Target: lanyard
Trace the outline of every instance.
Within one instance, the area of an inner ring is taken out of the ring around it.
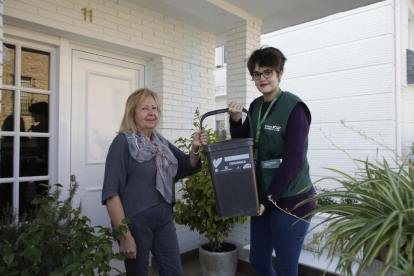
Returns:
[[[261,103],[258,116],[258,120],[256,132],[255,143],[256,146],[254,152],[254,160],[257,161],[258,159],[258,143],[259,141],[261,128],[263,124],[266,119],[268,114],[271,109],[271,108],[275,101],[279,98],[282,93],[282,91],[279,87],[279,91],[275,97],[271,102],[269,106],[262,119],[259,117],[261,117],[261,113],[263,102]]]

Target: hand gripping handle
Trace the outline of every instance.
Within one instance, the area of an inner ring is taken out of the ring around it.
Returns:
[[[226,109],[220,109],[208,112],[203,115],[200,121],[200,129],[203,129],[202,124],[203,121],[206,117],[222,113],[224,113],[228,112],[228,108],[224,108]],[[253,138],[253,129],[251,117],[248,111],[244,108],[243,107],[243,112],[247,114],[248,120],[249,118],[250,132],[251,138]]]

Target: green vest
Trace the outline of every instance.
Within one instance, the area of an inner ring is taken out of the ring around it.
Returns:
[[[284,143],[287,123],[291,112],[296,105],[303,102],[299,97],[289,92],[283,92],[279,99],[276,107],[273,112],[264,122],[260,130],[260,137],[258,145],[258,155],[256,176],[259,190],[259,195],[263,196],[268,189],[273,178],[281,162],[283,162],[284,152]],[[309,190],[312,183],[309,174],[309,166],[307,158],[308,141],[306,141],[304,160],[303,166],[299,172],[288,185],[286,190],[281,198],[291,197],[301,193],[305,193]],[[253,137],[256,137],[256,134],[260,107],[263,102],[263,95],[256,100],[253,110],[252,121],[254,133]],[[308,118],[309,126],[311,122],[311,115],[309,110],[305,104]]]

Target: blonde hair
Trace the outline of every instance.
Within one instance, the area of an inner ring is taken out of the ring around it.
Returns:
[[[134,118],[137,107],[141,106],[144,100],[148,98],[148,97],[152,97],[156,103],[159,116],[160,116],[160,108],[159,99],[156,93],[151,90],[147,88],[140,88],[132,93],[128,98],[126,102],[124,115],[118,132],[116,133],[121,133],[125,132],[130,133],[135,133],[137,130],[137,126]]]

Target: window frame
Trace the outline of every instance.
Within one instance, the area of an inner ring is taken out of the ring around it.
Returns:
[[[14,85],[6,85],[2,84],[2,90],[9,90],[14,91],[14,131],[0,131],[0,136],[5,136],[13,137],[13,177],[5,178],[0,178],[0,184],[5,183],[13,183],[13,191],[12,206],[19,214],[19,194],[21,182],[36,181],[48,181],[49,184],[55,184],[57,179],[57,128],[58,114],[57,110],[58,90],[58,77],[57,48],[49,45],[19,39],[5,35],[3,43],[15,45],[15,81]],[[49,133],[21,132],[19,127],[21,114],[21,92],[27,92],[31,93],[44,94],[49,96]],[[48,175],[44,176],[29,176],[19,177],[20,159],[20,137],[45,137],[49,138],[48,159]],[[29,88],[21,86],[21,60],[22,48],[28,48],[50,53],[49,72],[49,90],[38,89],[34,88]]]

